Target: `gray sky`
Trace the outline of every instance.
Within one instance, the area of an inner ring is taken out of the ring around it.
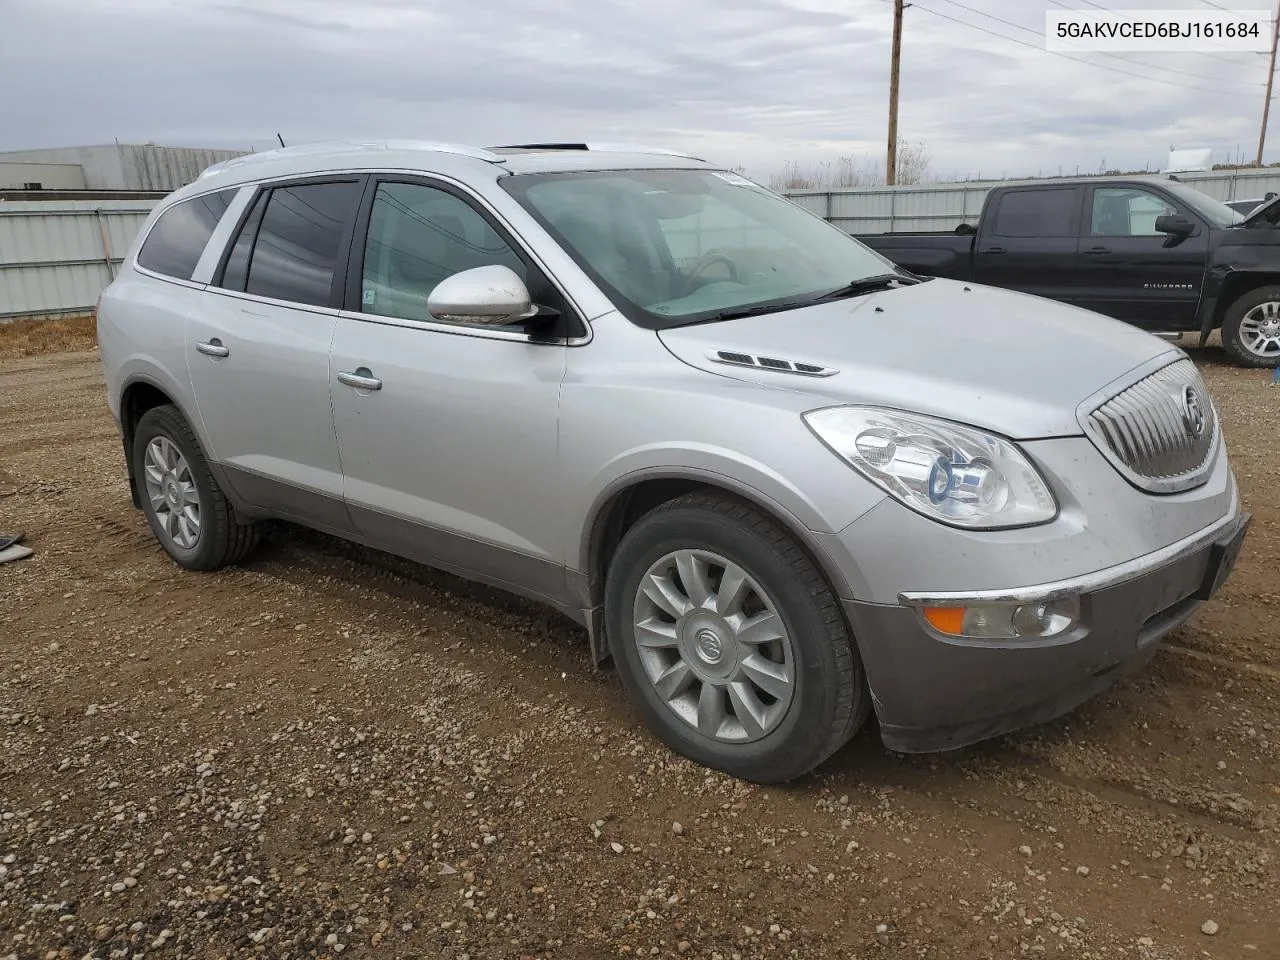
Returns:
[[[210,146],[269,147],[278,129],[288,142],[347,137],[413,137],[482,144],[560,139],[646,142],[684,148],[762,179],[791,159],[805,165],[850,154],[883,157],[892,5],[886,0],[190,0],[0,0],[0,150],[120,141]],[[905,14],[900,136],[926,144],[935,175],[993,175],[1084,170],[1161,164],[1170,147],[1214,147],[1216,160],[1255,151],[1267,60],[1261,53],[1079,55],[1088,66],[1043,51],[1045,0],[919,0]],[[1108,0],[1101,6],[1140,9],[1263,8],[1269,0]],[[975,26],[1029,43],[1030,47],[979,32]],[[1280,159],[1278,128],[1267,158]],[[1063,0],[1061,6],[1089,9],[1088,0]]]

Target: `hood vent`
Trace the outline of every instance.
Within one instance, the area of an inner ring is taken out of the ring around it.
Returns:
[[[838,370],[812,363],[780,358],[762,356],[727,350],[713,350],[708,352],[708,357],[715,362],[737,366],[757,368],[805,376],[828,377],[836,374]]]

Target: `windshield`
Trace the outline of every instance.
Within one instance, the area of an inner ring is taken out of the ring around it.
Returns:
[[[705,170],[646,169],[521,175],[504,178],[501,183],[611,296],[621,311],[641,326],[658,329],[707,320],[752,307],[784,309],[807,304],[861,279],[898,272],[892,263],[801,207],[735,174]]]
[[[1233,226],[1242,222],[1244,217],[1238,212],[1198,190],[1176,181],[1171,181],[1165,185],[1169,192],[1214,226],[1222,228]]]

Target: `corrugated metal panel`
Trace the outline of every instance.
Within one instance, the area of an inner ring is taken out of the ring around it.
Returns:
[[[217,162],[243,155],[243,151],[226,151],[191,148],[162,147],[151,145],[121,145],[121,163],[126,189],[171,191],[194,181],[204,169]]]
[[[792,194],[789,198],[798,205],[803,207],[811,212],[820,216],[826,217],[828,213],[827,206],[827,194],[823,193],[816,194]]]
[[[75,312],[89,312],[110,280],[105,262],[69,265],[34,265],[16,269],[0,269],[0,318]]]
[[[99,145],[4,152],[0,153],[0,161],[16,161],[77,164],[81,167],[84,187],[103,190],[157,190],[169,192],[191,182],[212,163],[243,155],[246,151],[216,150],[199,148],[169,147],[151,144],[105,144]]]
[[[30,315],[46,315],[91,309],[157,201],[104,200],[100,201],[0,202],[0,318]]]

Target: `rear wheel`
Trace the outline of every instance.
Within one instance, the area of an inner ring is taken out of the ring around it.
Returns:
[[[648,513],[626,533],[611,563],[606,586],[607,635],[622,681],[648,726],[673,750],[699,763],[757,783],[785,782],[813,769],[847,741],[863,723],[870,709],[861,664],[836,598],[812,561],[777,524],[747,505],[711,493],[683,496]]]
[[[1222,338],[1224,347],[1236,361],[1246,366],[1261,367],[1275,367],[1280,364],[1280,286],[1269,286],[1250,291],[1231,304],[1225,315],[1222,328]]]
[[[136,490],[151,529],[168,554],[183,567],[193,570],[211,570],[239,562],[258,541],[258,528],[238,522],[233,508],[215,481],[193,430],[174,406],[166,405],[149,409],[140,419],[133,438],[134,475]]]

